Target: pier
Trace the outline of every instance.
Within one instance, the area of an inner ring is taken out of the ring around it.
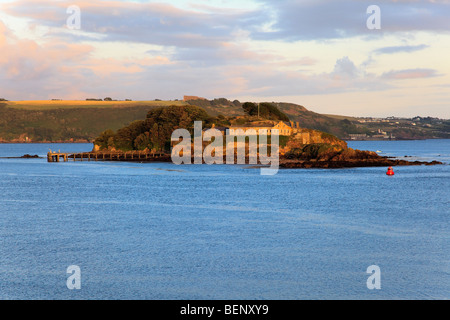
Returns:
[[[170,155],[162,152],[134,151],[124,152],[116,151],[94,152],[55,152],[50,150],[47,155],[48,162],[57,162],[80,161],[140,161],[144,162],[157,161],[166,161],[170,159]]]

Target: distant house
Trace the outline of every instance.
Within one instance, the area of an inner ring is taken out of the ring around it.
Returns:
[[[215,129],[219,131],[225,136],[227,134],[227,130],[230,128],[226,127],[218,127],[213,124],[212,128],[210,129]],[[206,128],[202,131],[205,131],[210,130]]]
[[[228,127],[227,134],[232,135],[238,135],[244,133],[245,135],[247,131],[252,130],[256,131],[256,135],[262,134],[271,135],[274,130],[278,130],[278,134],[281,136],[290,136],[298,131],[300,128],[298,123],[280,121],[273,125],[250,124],[244,125],[237,125]]]
[[[367,134],[349,134],[351,140],[366,140],[368,138]]]

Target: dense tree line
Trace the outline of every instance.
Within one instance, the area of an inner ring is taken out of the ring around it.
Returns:
[[[149,150],[166,151],[170,150],[170,141],[173,131],[177,129],[189,129],[193,135],[194,121],[202,121],[207,127],[212,125],[218,119],[210,117],[206,111],[201,108],[194,106],[170,106],[154,109],[149,112],[145,120],[134,121],[129,125],[120,129],[115,133],[111,130],[106,130],[95,140],[95,144],[99,146],[103,149],[113,148],[125,151],[134,150]]]
[[[289,121],[289,117],[282,112],[275,106],[269,103],[261,103],[257,104],[249,102],[245,102],[242,106],[247,115],[253,116],[257,116],[259,115],[262,119],[271,120]]]

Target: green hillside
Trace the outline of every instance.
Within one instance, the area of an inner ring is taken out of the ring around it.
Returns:
[[[150,110],[160,107],[191,105],[201,107],[211,116],[239,117],[257,114],[254,107],[243,109],[244,104],[237,100],[231,101],[224,98],[210,100],[172,101],[63,101],[59,100],[51,101],[0,101],[0,142],[55,142],[84,141],[92,142],[103,132],[108,129],[115,131],[137,120],[144,119]],[[349,134],[367,134],[370,139],[380,133],[391,134],[400,139],[450,138],[450,121],[432,118],[394,119],[389,120],[347,117],[336,115],[323,115],[308,110],[304,107],[293,103],[283,103],[272,102],[260,105],[260,112],[264,113],[271,109],[271,105],[277,108],[292,121],[299,122],[301,127],[318,130],[330,133],[342,139],[349,139]],[[276,118],[285,120],[282,115],[272,115]]]
[[[326,115],[317,113],[310,111],[303,106],[291,103],[269,102],[289,117],[290,121],[299,122],[300,126],[304,128],[313,129],[330,133],[344,140],[350,139],[350,134],[358,134],[367,135],[367,139],[384,139],[380,136],[392,136],[396,139],[419,139],[450,138],[450,120],[444,120],[430,117],[422,118],[418,117],[411,119],[402,118],[400,119],[372,119],[351,117],[339,115]],[[211,100],[196,100],[188,101],[189,104],[200,106],[206,110],[210,114],[216,116],[221,114],[225,116],[237,116],[245,114],[242,103],[236,100],[232,102],[224,98]]]
[[[335,118],[319,114],[308,110],[304,107],[296,104],[288,103],[269,102],[289,117],[290,121],[299,122],[301,127],[313,129],[331,133],[341,138],[346,138],[349,133],[368,133],[367,129],[363,128],[359,128],[351,122],[344,119],[340,120]],[[206,100],[194,100],[188,101],[189,104],[198,106],[203,108],[211,115],[215,116],[219,115],[230,116],[234,116],[245,115],[244,109],[242,108],[243,104],[236,100],[232,102],[224,98],[216,99],[210,101]]]
[[[150,110],[162,106],[166,106],[166,103],[144,103],[105,105],[89,105],[87,101],[85,104],[72,104],[52,106],[50,105],[22,104],[18,106],[4,103],[0,103],[0,141],[7,142],[24,142],[28,141],[37,142],[82,141],[92,141],[102,132],[107,129],[116,130],[125,126],[134,120],[144,118]]]

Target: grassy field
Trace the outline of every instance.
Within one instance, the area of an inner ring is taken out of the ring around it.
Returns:
[[[19,142],[30,141],[34,142],[55,141],[93,141],[102,131],[109,129],[116,130],[125,126],[133,121],[145,119],[146,115],[152,109],[172,105],[184,105],[184,101],[57,101],[45,101],[0,101],[0,142]]]
[[[321,114],[324,116],[335,119],[340,120],[344,120],[346,119],[352,121],[358,121],[359,119],[355,117],[349,116],[336,115],[330,114]]]
[[[155,107],[175,105],[186,105],[186,103],[182,101],[91,101],[69,100],[56,101],[48,100],[38,100],[34,101],[9,101],[4,103],[10,108],[25,110],[42,110],[69,109],[92,108],[126,108],[143,106],[141,107]]]

